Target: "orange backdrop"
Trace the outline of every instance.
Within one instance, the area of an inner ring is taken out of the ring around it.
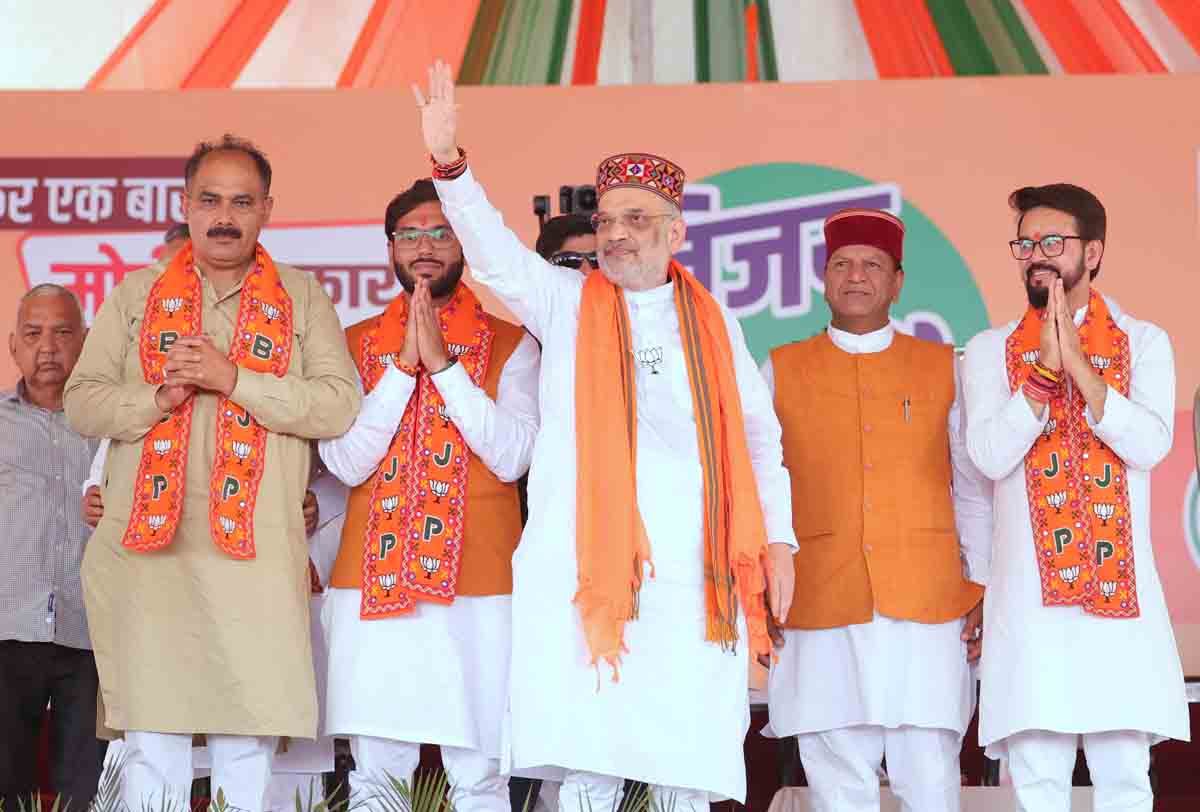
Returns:
[[[969,268],[993,324],[1020,315],[1025,298],[1005,242],[1013,237],[1013,220],[1005,198],[1017,186],[1067,180],[1093,189],[1109,209],[1108,244],[1099,285],[1128,311],[1166,327],[1175,345],[1178,379],[1176,450],[1155,476],[1155,548],[1190,674],[1200,674],[1200,576],[1190,547],[1196,518],[1188,507],[1193,467],[1190,426],[1192,396],[1200,375],[1189,354],[1200,338],[1194,306],[1200,286],[1195,270],[1200,226],[1197,200],[1200,76],[969,79],[812,84],[693,85],[672,87],[466,88],[461,90],[461,139],[493,200],[530,245],[536,235],[530,195],[555,192],[560,183],[588,183],[598,157],[633,148],[670,155],[698,179],[743,166],[779,161],[818,164],[901,185],[905,200],[919,208],[953,244]],[[251,138],[267,151],[275,168],[276,223],[378,222],[388,198],[428,171],[411,94],[361,90],[335,91],[223,91],[0,94],[0,158],[154,157],[186,155],[197,140],[232,132]],[[17,298],[26,286],[17,251],[26,233],[0,222],[0,327],[10,332]],[[13,381],[16,372],[7,356],[0,361],[0,381]]]

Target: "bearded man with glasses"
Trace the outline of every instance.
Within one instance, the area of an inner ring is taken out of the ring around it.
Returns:
[[[968,452],[979,469],[994,482],[994,534],[990,584],[985,597],[979,736],[990,757],[1007,759],[1020,810],[1070,810],[1071,779],[1079,736],[1090,768],[1097,809],[1152,810],[1148,747],[1166,738],[1189,739],[1189,717],[1180,662],[1154,560],[1150,535],[1150,471],[1170,452],[1175,410],[1175,375],[1170,339],[1160,327],[1131,317],[1093,287],[1105,249],[1106,213],[1097,197],[1076,185],[1018,188],[1008,201],[1017,213],[1017,237],[1010,245],[1030,304],[1023,318],[978,334],[967,346],[964,368]]]
[[[671,255],[682,248],[686,227],[680,211],[685,175],[675,163],[646,153],[621,154],[602,161],[598,170],[598,272],[567,274],[522,245],[487,199],[458,146],[454,89],[450,67],[438,62],[430,71],[429,96],[414,87],[438,194],[478,281],[489,286],[543,343],[542,424],[530,471],[530,520],[513,561],[513,671],[507,766],[514,769],[547,768],[564,777],[559,809],[614,809],[625,777],[646,782],[663,805],[704,810],[713,796],[744,799],[749,657],[771,652],[766,612],[786,618],[794,575],[789,478],[782,464],[779,421],[736,320]]]
[[[390,263],[404,290],[383,313],[347,328],[346,335],[364,393],[363,410],[345,436],[319,443],[320,456],[330,472],[352,488],[324,612],[329,668],[325,728],[329,735],[349,737],[355,764],[349,787],[369,810],[386,810],[390,778],[411,783],[423,742],[440,745],[455,808],[461,812],[509,812],[507,777],[500,775],[501,722],[508,694],[512,576],[511,557],[522,532],[516,481],[528,467],[538,423],[539,354],[535,341],[520,328],[487,313],[463,280],[463,249],[443,213],[431,180],[423,179],[393,199],[384,213]]]

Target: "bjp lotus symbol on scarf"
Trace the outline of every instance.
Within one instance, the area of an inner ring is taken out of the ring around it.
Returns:
[[[430,479],[428,482],[431,492],[435,495],[435,502],[440,502],[442,497],[448,494],[450,486],[449,482],[441,480]]]
[[[1056,491],[1046,495],[1046,500],[1049,506],[1053,507],[1056,511],[1056,513],[1061,513],[1061,507],[1065,504],[1067,497],[1066,491]]]
[[[156,438],[153,442],[153,447],[156,454],[160,457],[165,456],[170,450],[172,446],[172,440],[168,439]]]
[[[1097,370],[1100,375],[1103,376],[1106,369],[1110,367],[1112,362],[1112,358],[1097,354],[1092,354],[1090,357],[1090,362]]]
[[[441,559],[433,556],[421,555],[419,558],[419,562],[426,575],[426,579],[431,579],[434,573],[437,572],[441,565]]]
[[[161,300],[161,306],[163,310],[169,317],[173,317],[175,313],[181,309],[183,301],[182,297],[172,297]]]

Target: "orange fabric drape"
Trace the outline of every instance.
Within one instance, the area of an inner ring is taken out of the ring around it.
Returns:
[[[580,0],[581,4],[578,25],[572,79],[572,85],[593,85],[597,83],[599,61],[603,34],[606,8],[606,0]]]
[[[924,0],[854,0],[880,78],[924,78],[954,75],[954,70]]]
[[[745,80],[750,81],[759,81],[760,75],[758,59],[759,25],[758,3],[752,3],[745,8],[744,16],[746,59],[746,69]]]
[[[1159,6],[1197,52],[1200,52],[1200,4],[1192,0],[1156,0]]]
[[[111,89],[179,89],[241,5],[244,0],[158,0],[124,39],[86,85],[86,90]]]
[[[1119,0],[1072,0],[1076,9],[1089,26],[1093,35],[1117,70],[1122,73],[1167,73],[1167,67],[1124,9]]]
[[[405,2],[390,0],[376,0],[337,82],[338,88],[404,88],[413,83],[424,83],[427,67],[439,58],[453,66],[461,65],[479,5],[478,0],[447,3],[442,0],[412,0]]]
[[[1065,72],[1071,74],[1094,73],[1114,73],[1117,69],[1113,61],[1101,46],[1090,29],[1084,17],[1070,0],[1024,0],[1025,6],[1060,62]],[[1093,12],[1099,12],[1093,2]]]
[[[288,0],[245,0],[229,17],[224,25],[181,84],[183,89],[206,88],[226,89],[232,86],[288,4]]]

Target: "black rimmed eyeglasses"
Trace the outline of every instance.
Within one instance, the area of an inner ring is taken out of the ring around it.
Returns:
[[[1073,239],[1084,240],[1080,235],[1068,235],[1048,234],[1038,240],[1023,238],[1010,241],[1009,245],[1014,257],[1019,260],[1026,260],[1032,258],[1036,246],[1040,246],[1044,257],[1056,257],[1063,254],[1067,240]]]

